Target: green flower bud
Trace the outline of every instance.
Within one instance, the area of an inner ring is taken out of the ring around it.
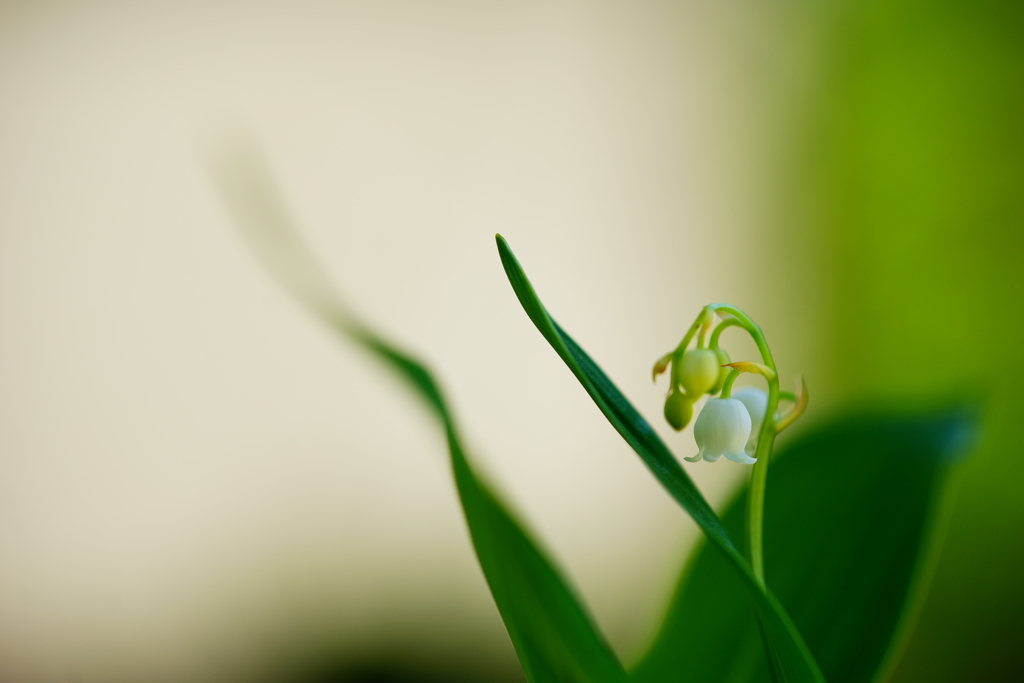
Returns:
[[[711,349],[694,349],[685,353],[679,366],[677,375],[679,384],[685,389],[687,394],[694,397],[699,397],[710,389],[719,381],[720,369],[719,355]]]
[[[670,393],[665,402],[664,413],[665,418],[670,425],[677,431],[681,431],[689,422],[692,418],[693,412],[693,402],[684,394],[676,389],[673,389]]]
[[[727,377],[731,369],[724,367],[720,367],[718,378],[715,384],[708,392],[709,394],[714,395],[720,392]],[[727,353],[724,349],[718,348],[713,350],[718,354],[718,361],[720,366],[726,365],[731,362]]]

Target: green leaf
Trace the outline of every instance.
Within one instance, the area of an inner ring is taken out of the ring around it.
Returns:
[[[528,680],[537,683],[624,683],[627,679],[622,665],[558,572],[493,493],[474,473],[466,457],[439,388],[423,366],[379,338],[356,336],[358,340],[399,372],[436,411],[445,428],[457,487],[477,556]]]
[[[961,452],[971,423],[959,412],[926,418],[866,417],[838,423],[807,436],[773,458],[765,500],[765,561],[767,582],[792,617],[830,683],[865,683],[883,680],[897,657],[934,559],[938,526],[956,453]],[[741,594],[741,583],[721,554],[702,547],[685,570],[660,631],[651,648],[630,673],[634,683],[674,680],[746,683],[769,681],[754,611]],[[730,506],[722,519],[729,533],[742,533],[745,503],[745,493]]]
[[[346,306],[295,229],[264,162],[253,146],[246,145],[212,159],[213,177],[250,247],[279,284],[314,314],[398,373],[427,404],[446,434],[455,481],[478,560],[528,680],[534,683],[624,683],[627,679],[623,667],[565,580],[486,484],[476,476],[462,446],[453,419],[440,388],[425,366],[362,324]]]
[[[782,607],[772,594],[759,586],[747,562],[738,552],[719,519],[676,459],[653,430],[592,360],[550,317],[505,240],[498,234],[496,240],[506,274],[522,306],[537,328],[574,374],[608,420],[640,457],[663,486],[691,516],[722,553],[742,585],[752,597],[785,680],[802,683],[823,681],[822,675],[803,639]]]

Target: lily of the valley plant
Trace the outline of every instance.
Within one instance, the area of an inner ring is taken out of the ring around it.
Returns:
[[[761,329],[737,307],[721,304],[704,306],[678,346],[655,363],[654,378],[667,371],[670,383],[663,414],[671,426],[680,431],[704,401],[693,428],[698,452],[684,459],[694,463],[725,459],[751,467],[750,481],[720,516],[708,504],[676,456],[582,347],[552,319],[504,238],[496,238],[501,262],[520,306],[592,400],[657,481],[700,528],[706,541],[686,564],[654,636],[640,658],[625,666],[562,573],[475,469],[441,387],[424,365],[360,321],[342,300],[292,224],[260,157],[247,150],[215,166],[215,178],[251,246],[285,288],[324,322],[398,374],[425,403],[446,436],[453,475],[476,555],[529,683],[824,683],[882,683],[892,672],[913,621],[938,538],[933,521],[940,518],[947,483],[968,425],[961,413],[949,412],[922,416],[884,415],[845,418],[789,445],[772,470],[770,496],[764,495],[775,438],[804,412],[808,395],[801,380],[791,394],[780,389],[777,367]],[[733,363],[720,344],[722,333],[734,326],[751,336],[762,358]],[[766,388],[732,386],[742,372],[757,375]],[[746,553],[733,540],[746,534]]]

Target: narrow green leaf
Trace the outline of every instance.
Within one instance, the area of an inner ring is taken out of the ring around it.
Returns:
[[[227,205],[253,251],[276,280],[303,305],[345,337],[357,343],[408,382],[409,386],[427,403],[445,431],[455,480],[477,557],[528,680],[532,683],[626,683],[624,668],[566,581],[484,482],[475,475],[462,446],[442,392],[429,371],[422,364],[363,325],[346,306],[294,227],[261,156],[249,144],[212,159],[212,173]]]
[[[528,680],[535,683],[624,683],[627,677],[620,662],[559,573],[487,486],[476,477],[466,457],[439,388],[423,366],[377,337],[356,336],[357,340],[400,373],[436,411],[445,428],[455,480],[477,556]]]
[[[913,603],[927,581],[936,540],[937,509],[944,504],[955,453],[962,452],[969,421],[959,412],[924,418],[877,417],[853,419],[826,427],[792,445],[773,458],[765,505],[765,560],[767,581],[802,633],[830,683],[866,683],[884,680],[913,616]],[[701,547],[682,576],[661,628],[650,649],[630,673],[634,683],[654,683],[667,680],[749,683],[769,681],[753,609],[740,592],[741,583],[720,554]],[[743,531],[745,493],[723,515],[724,527],[733,534]]]
[[[570,369],[612,425],[637,453],[663,486],[698,524],[707,536],[720,550],[753,599],[767,634],[776,652],[786,680],[800,683],[825,680],[800,634],[774,596],[759,586],[746,561],[737,550],[717,516],[675,458],[653,430],[584,351],[549,316],[506,241],[499,234],[496,239],[503,266],[516,295],[527,314],[541,333]]]

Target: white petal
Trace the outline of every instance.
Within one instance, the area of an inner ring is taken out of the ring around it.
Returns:
[[[756,460],[750,457],[746,453],[740,452],[727,452],[723,455],[728,459],[734,462],[742,464],[754,464]]]
[[[732,397],[740,401],[747,408],[751,421],[751,430],[747,445],[747,452],[753,453],[767,409],[768,398],[767,393],[761,389],[754,387],[743,387],[732,392]]]

